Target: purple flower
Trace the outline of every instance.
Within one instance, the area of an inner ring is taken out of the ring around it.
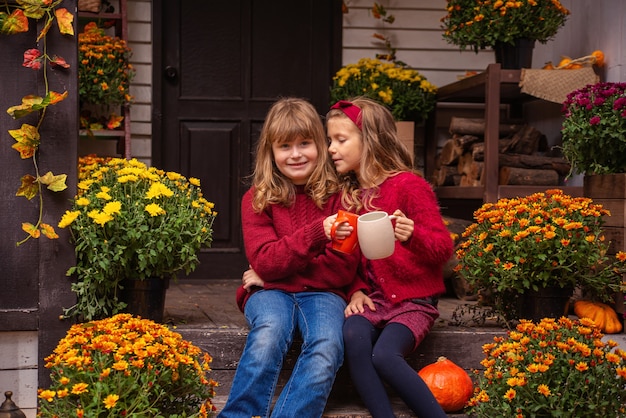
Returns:
[[[598,115],[591,117],[589,121],[590,125],[597,125],[599,124],[601,120],[600,116],[596,116]]]

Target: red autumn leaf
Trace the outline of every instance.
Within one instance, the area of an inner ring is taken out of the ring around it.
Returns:
[[[40,230],[30,223],[24,222],[26,223],[22,223],[22,229],[33,238],[39,238],[40,236]]]
[[[32,68],[36,70],[40,70],[43,60],[43,56],[42,58],[41,53],[38,49],[32,48],[34,49],[29,49],[24,52],[24,57],[23,66],[28,68]]]
[[[34,176],[28,174],[21,177],[21,185],[16,193],[16,196],[23,196],[30,200],[38,194],[39,190],[39,185]]]
[[[54,55],[51,60],[50,63],[51,66],[54,67],[69,68],[70,66],[66,61],[64,58]]]
[[[74,35],[74,31],[73,26],[74,15],[64,8],[55,9],[55,13],[57,20],[57,25],[58,23],[60,33],[68,35]]]
[[[10,34],[14,34],[18,33],[27,32],[29,28],[28,24],[28,20],[24,13],[21,9],[15,9],[11,14],[4,22],[4,23],[0,29],[0,33]]]

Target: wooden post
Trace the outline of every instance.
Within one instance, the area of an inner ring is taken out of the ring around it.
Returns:
[[[613,255],[620,251],[626,251],[626,173],[618,174],[594,175],[584,175],[583,196],[593,199],[594,203],[601,204],[606,209],[610,211],[611,215],[603,217],[605,222],[604,227],[605,236],[610,242],[608,254]],[[619,318],[623,324],[625,311],[624,298],[624,293],[618,293],[615,299],[615,308]]]

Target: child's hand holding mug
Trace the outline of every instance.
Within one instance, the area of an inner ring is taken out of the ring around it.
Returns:
[[[336,217],[330,226],[330,230],[327,234],[333,242],[333,249],[345,253],[352,253],[356,247],[358,242],[357,233],[357,225],[358,215],[340,209]]]

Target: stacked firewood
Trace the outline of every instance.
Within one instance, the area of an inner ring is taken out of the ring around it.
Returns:
[[[560,156],[554,156],[548,148],[546,136],[530,125],[522,123],[517,124],[503,124],[499,126],[498,160],[500,185],[524,185],[555,186],[559,184],[561,176],[566,176],[570,170],[570,164]],[[485,153],[484,135],[485,129],[485,119],[452,117],[449,130],[451,138],[446,141],[437,157],[432,182],[436,186],[479,186],[484,184],[483,173]]]

